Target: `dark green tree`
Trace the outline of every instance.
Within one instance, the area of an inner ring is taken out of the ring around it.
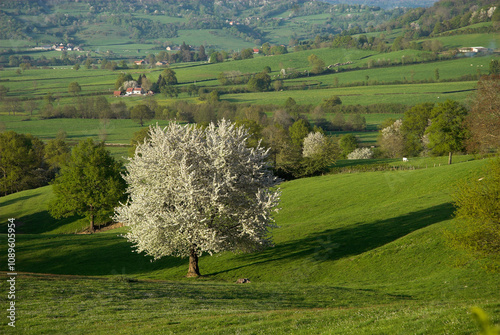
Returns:
[[[304,139],[309,133],[312,130],[310,125],[307,121],[303,119],[298,119],[300,120],[295,121],[289,129],[289,133],[290,135],[291,141],[294,145],[298,147],[302,147],[302,146]]]
[[[161,74],[162,77],[167,85],[176,85],[178,82],[175,71],[169,68],[166,68]],[[160,87],[161,89],[161,84]]]
[[[284,105],[286,112],[290,114],[295,112],[295,111],[297,104],[295,100],[291,97],[288,97],[284,104]]]
[[[78,82],[71,82],[68,87],[68,93],[75,95],[78,95],[81,91],[81,87]]]
[[[90,222],[89,231],[93,232],[96,223],[102,223],[108,221],[119,201],[124,200],[126,185],[120,174],[121,165],[116,161],[105,148],[103,142],[97,144],[90,138],[79,143],[73,150],[68,163],[62,166],[60,173],[52,184],[55,197],[49,204],[49,213],[56,218],[68,217],[74,215],[86,216]]]
[[[59,138],[48,141],[46,145],[45,144],[44,157],[45,161],[48,163],[52,170],[57,172],[61,167],[67,163],[71,155],[71,149],[63,139]]]
[[[205,48],[202,44],[199,49],[198,56],[199,60],[203,61],[207,60],[207,56],[206,53]]]
[[[124,82],[129,81],[133,81],[131,74],[127,73],[127,74],[122,72],[119,76],[115,82],[115,89],[117,90],[122,86]]]
[[[253,58],[253,50],[250,48],[246,48],[248,49],[243,49],[241,52],[241,58],[244,59],[249,59]]]
[[[266,73],[261,72],[257,74],[250,79],[248,83],[248,88],[253,91],[257,91],[261,92],[268,91],[270,87],[271,81],[271,77]]]
[[[148,106],[140,104],[133,107],[130,112],[130,116],[132,120],[139,123],[141,127],[143,126],[145,121],[149,121],[154,118],[154,113]]]
[[[0,193],[5,195],[27,189],[39,187],[46,182],[44,155],[44,146],[43,142],[29,134],[19,134],[13,131],[9,131],[0,133]]]
[[[3,85],[0,85],[0,101],[2,101],[5,96],[6,96],[10,89],[7,87]]]
[[[359,147],[359,143],[355,135],[351,134],[345,134],[340,138],[339,142],[340,154],[343,159],[347,158],[347,155]]]
[[[465,119],[467,115],[467,110],[459,102],[448,100],[443,103],[439,103],[431,112],[431,125],[427,128],[426,132],[428,136],[429,142],[428,146],[434,155],[443,155],[448,153],[449,157],[448,164],[452,164],[452,154],[455,152],[459,152],[464,150],[466,141],[468,137],[468,130],[465,124]]]
[[[489,68],[489,74],[492,75],[499,75],[500,73],[500,64],[499,60],[493,59],[490,61]]]
[[[417,156],[424,150],[423,137],[429,124],[432,109],[434,108],[434,103],[421,103],[423,104],[418,104],[406,111],[403,118],[403,122],[400,129],[404,139],[404,151],[407,156]]]
[[[325,111],[326,112],[333,112],[335,107],[342,104],[340,97],[336,96],[331,96],[330,98],[324,99],[322,103],[321,102],[321,106]]]
[[[315,54],[311,54],[308,58],[309,65],[313,68],[311,68],[311,73],[315,74],[319,74],[323,72],[324,71],[325,63],[323,60],[316,55]]]

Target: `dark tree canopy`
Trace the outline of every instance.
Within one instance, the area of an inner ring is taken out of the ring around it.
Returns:
[[[96,144],[90,138],[81,142],[74,148],[67,164],[62,166],[60,173],[52,184],[55,197],[49,204],[49,213],[56,218],[67,217],[74,215],[86,216],[90,222],[90,231],[93,232],[95,222],[107,222],[113,213],[114,207],[118,205],[119,201],[124,199],[126,185],[120,174],[121,164],[116,162],[104,146],[104,142]]]
[[[43,142],[29,134],[19,134],[13,131],[0,133],[0,191],[3,195],[41,186],[46,181],[44,157],[44,146]]]
[[[428,135],[429,142],[428,146],[434,155],[443,155],[447,153],[449,154],[449,163],[450,165],[453,152],[459,152],[465,150],[465,145],[468,135],[468,131],[465,124],[465,119],[467,115],[467,110],[459,102],[448,100],[443,103],[439,103],[431,112],[431,125],[427,128],[426,132]]]
[[[140,104],[142,105],[137,105],[132,108],[130,112],[130,117],[141,125],[141,127],[143,126],[145,121],[150,121],[154,116],[154,112],[146,105],[144,105]]]

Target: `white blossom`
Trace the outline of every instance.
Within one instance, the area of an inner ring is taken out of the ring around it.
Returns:
[[[303,156],[306,157],[310,157],[320,153],[324,147],[326,142],[326,138],[322,133],[318,132],[311,132],[304,138],[303,147]]]
[[[138,146],[134,157],[129,159],[124,177],[128,184],[129,201],[115,209],[115,220],[122,222],[130,228],[126,238],[133,243],[138,252],[143,252],[157,259],[167,255],[187,257],[193,249],[198,255],[223,251],[251,250],[271,244],[269,229],[274,227],[272,213],[277,210],[280,193],[275,187],[278,182],[265,162],[268,152],[261,147],[251,148],[246,147],[247,131],[222,119],[217,126],[212,123],[204,130],[193,125],[182,126],[174,122],[162,130],[158,125],[150,128],[150,138]]]
[[[349,154],[347,158],[350,159],[371,159],[373,156],[373,152],[371,148],[363,147],[365,148],[358,148]]]

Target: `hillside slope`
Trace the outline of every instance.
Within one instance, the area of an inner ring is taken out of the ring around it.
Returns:
[[[24,227],[49,234],[17,234],[16,269],[19,273],[18,288],[24,317],[19,324],[24,334],[54,333],[86,334],[90,326],[97,333],[145,333],[250,334],[263,333],[284,334],[469,334],[478,330],[467,312],[474,304],[486,308],[497,324],[499,311],[498,286],[500,275],[481,270],[481,264],[448,247],[442,232],[456,228],[450,194],[456,181],[469,176],[480,176],[486,159],[419,170],[346,174],[303,179],[282,184],[282,209],[275,219],[280,228],[273,230],[275,247],[259,253],[204,256],[200,258],[200,268],[205,277],[195,280],[186,279],[187,261],[168,257],[155,262],[133,251],[121,235],[125,228],[92,235],[55,234],[43,227],[36,227],[36,215],[44,216],[43,208],[36,209],[35,201],[51,195],[49,187],[0,198],[1,209],[17,207],[16,220],[22,221],[30,214],[34,220]],[[0,264],[6,264],[5,235],[1,234]],[[251,285],[233,284],[237,278],[250,278]],[[52,224],[41,220],[41,226]],[[46,275],[24,273],[51,273]]]
[[[231,281],[235,278],[248,277],[258,282],[302,282],[350,285],[375,285],[409,289],[407,280],[445,280],[450,272],[456,272],[458,277],[467,276],[467,270],[452,267],[458,254],[447,247],[443,235],[443,230],[453,228],[456,223],[452,218],[453,210],[449,193],[457,180],[476,173],[484,165],[484,161],[474,161],[420,170],[335,175],[297,180],[283,184],[282,210],[275,219],[280,228],[273,230],[275,247],[259,253],[247,254],[225,253],[221,255],[200,257],[201,272],[214,280]],[[24,208],[26,215],[19,211],[12,213],[16,220],[31,222],[31,232],[47,232],[43,235],[35,234],[19,234],[19,271],[82,275],[107,276],[123,268],[126,273],[142,278],[181,279],[187,269],[186,260],[167,258],[151,263],[147,257],[133,253],[128,242],[117,235],[117,231],[92,235],[53,235],[58,231],[42,207],[34,214],[35,202],[44,204],[40,197],[47,197],[48,188],[41,188],[36,195],[28,195],[29,191],[1,198],[2,205],[27,202],[32,197],[33,204]],[[36,217],[42,218],[36,226]],[[29,233],[26,226],[22,231]],[[69,222],[61,222],[62,227]]]

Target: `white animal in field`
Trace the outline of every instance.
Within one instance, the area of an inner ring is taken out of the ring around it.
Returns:
[[[403,157],[403,162],[407,162],[408,160],[408,158],[407,157]]]

